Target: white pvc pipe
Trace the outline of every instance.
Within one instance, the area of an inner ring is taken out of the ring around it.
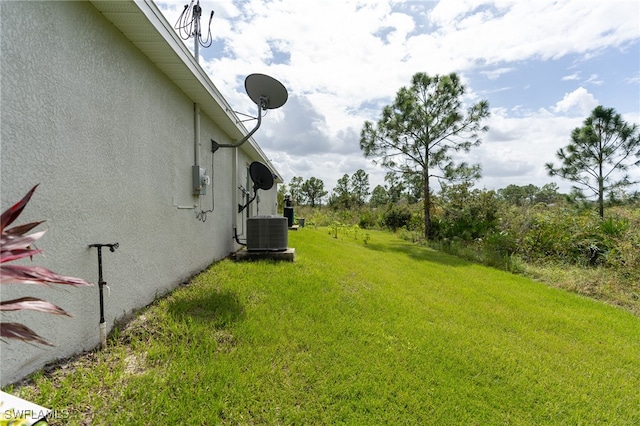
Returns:
[[[100,336],[101,348],[104,349],[105,349],[107,345],[106,338],[106,322],[105,324],[104,322],[99,324],[100,332]]]
[[[200,108],[198,103],[194,103],[194,163],[196,166],[200,166]]]
[[[232,152],[232,206],[231,204],[232,212],[232,224],[234,236],[237,229],[238,221],[238,201],[237,197],[238,193],[238,180],[237,173],[238,153],[238,149],[233,149]]]

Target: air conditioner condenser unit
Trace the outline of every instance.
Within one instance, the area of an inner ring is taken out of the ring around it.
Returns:
[[[283,251],[288,249],[288,221],[286,217],[280,216],[256,216],[247,219],[247,228],[246,247],[248,251]]]

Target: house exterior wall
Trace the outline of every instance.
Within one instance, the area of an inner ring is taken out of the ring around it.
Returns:
[[[105,291],[105,317],[108,331],[116,320],[144,305],[238,248],[233,239],[233,226],[243,220],[237,213],[235,175],[242,174],[245,164],[257,159],[238,149],[223,149],[211,154],[210,138],[226,144],[234,142],[207,116],[201,113],[200,164],[214,180],[204,196],[193,196],[191,168],[194,163],[194,103],[91,4],[84,2],[4,2],[0,3],[1,177],[0,196],[3,210],[19,200],[34,184],[41,184],[17,223],[46,219],[47,234],[36,244],[45,253],[23,263],[47,267],[58,273],[98,282],[97,250],[88,246],[94,243],[120,243],[116,251],[103,250],[103,274],[111,292]],[[28,286],[9,284],[1,286],[2,301],[26,295],[40,297],[64,308],[73,318],[26,312],[3,315],[2,320],[22,322],[56,346],[49,347],[12,340],[0,343],[0,376],[2,386],[13,382],[51,361],[93,348],[99,344],[99,286],[85,288]],[[276,187],[261,194],[260,214],[275,214]],[[204,216],[196,213],[213,209]]]

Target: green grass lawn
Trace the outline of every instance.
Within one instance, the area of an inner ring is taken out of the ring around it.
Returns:
[[[368,231],[368,241],[341,235],[335,240],[326,229],[305,228],[289,234],[289,245],[296,248],[295,263],[222,261],[144,311],[127,327],[114,334],[108,351],[90,353],[50,373],[35,375],[34,384],[12,391],[23,397],[66,414],[52,424],[136,425],[157,424],[394,424],[534,425],[551,424],[592,425],[640,425],[640,319],[626,311],[520,277],[471,263],[403,241],[388,233]]]

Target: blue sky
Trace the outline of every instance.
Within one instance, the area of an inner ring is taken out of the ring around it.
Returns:
[[[384,0],[200,0],[206,23],[210,12],[215,11],[212,26],[214,45],[201,51],[200,63],[216,86],[237,111],[255,114],[255,108],[244,91],[244,78],[251,73],[265,73],[281,81],[289,90],[289,100],[282,108],[270,111],[254,136],[288,184],[293,176],[320,178],[330,192],[344,173],[351,175],[360,168],[370,175],[371,188],[383,182],[385,170],[373,165],[359,150],[359,134],[365,119],[376,122],[383,107],[391,103],[396,93],[417,71],[432,74],[458,73],[467,87],[466,103],[488,99],[492,113],[482,145],[460,158],[482,166],[484,176],[477,185],[492,190],[517,185],[556,183],[567,193],[572,183],[547,176],[543,163],[556,161],[555,152],[570,142],[570,134],[598,104],[615,108],[628,122],[640,124],[640,3],[636,0],[564,0],[558,1],[478,0],[422,1]],[[169,23],[175,23],[187,0],[157,1]],[[634,169],[633,178],[640,180],[640,170]]]

